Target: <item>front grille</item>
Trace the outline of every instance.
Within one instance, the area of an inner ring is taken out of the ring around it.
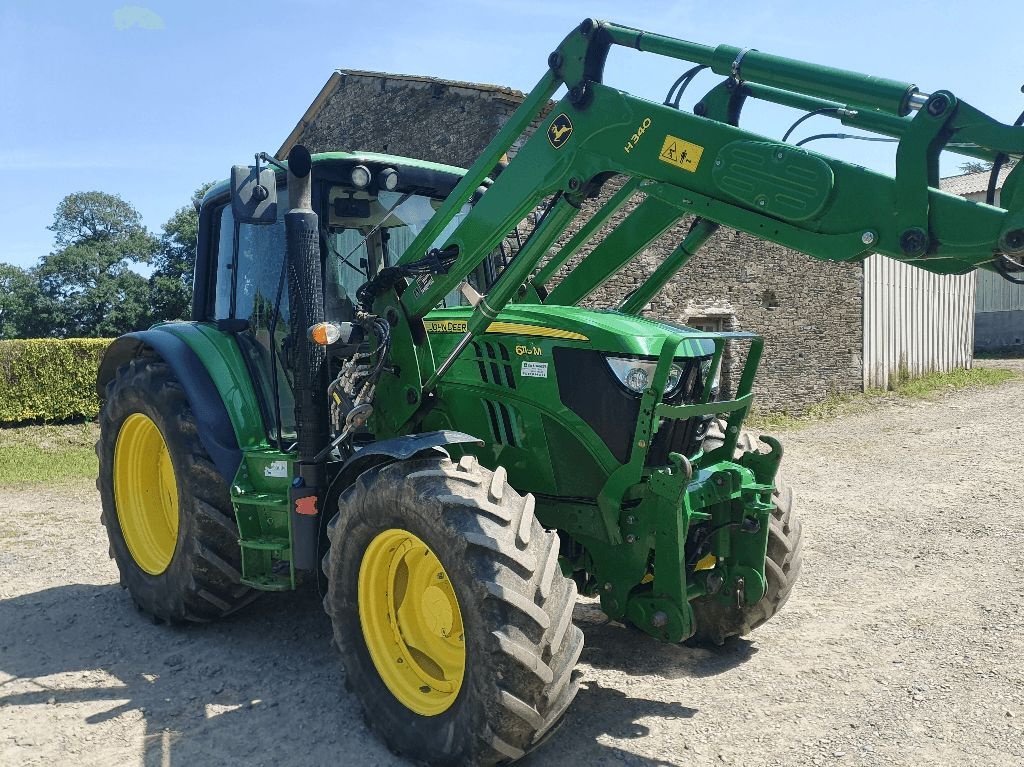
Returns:
[[[587,423],[602,440],[619,463],[626,463],[629,459],[640,409],[640,397],[627,390],[617,379],[600,352],[563,346],[553,351],[560,398],[563,404]],[[664,421],[655,434],[646,459],[646,466],[662,466],[668,463],[668,454],[673,451],[689,457],[698,451],[707,431],[711,415],[689,419]],[[686,404],[699,401],[703,392],[700,365],[707,357],[676,361],[684,366],[683,383],[675,395],[665,400],[668,404]]]
[[[712,414],[683,420],[663,420],[656,432],[649,449],[645,465],[651,467],[667,465],[669,453],[675,452],[688,457],[696,453],[700,448],[712,420]],[[667,404],[678,405],[700,402],[703,394],[704,382],[701,375],[701,364],[710,357],[687,359],[684,369],[682,386],[675,395],[665,400]]]

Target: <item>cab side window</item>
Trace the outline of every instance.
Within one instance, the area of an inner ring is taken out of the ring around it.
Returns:
[[[234,260],[234,221],[230,204],[223,206],[219,215],[217,254],[216,286],[213,319],[227,319],[231,317],[231,300],[233,288]]]
[[[235,331],[235,337],[254,375],[254,382],[264,406],[264,418],[271,431],[270,438],[276,440],[294,438],[294,407],[288,371],[283,364],[285,340],[288,334],[289,308],[288,286],[282,280],[286,251],[284,216],[288,205],[279,203],[277,221],[272,224],[258,225],[234,222],[230,203],[220,211],[217,239],[217,269],[213,317],[217,320],[244,320],[247,324]],[[278,411],[281,415],[282,434],[277,435],[273,426]],[[279,200],[287,200],[287,193],[279,187]]]

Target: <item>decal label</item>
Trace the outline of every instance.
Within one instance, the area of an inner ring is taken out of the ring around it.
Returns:
[[[695,172],[699,164],[704,148],[699,145],[686,141],[671,135],[666,135],[663,145],[659,154],[659,160],[689,172]]]
[[[468,329],[468,322],[464,320],[425,320],[424,325],[427,332],[452,333],[465,333]]]
[[[577,332],[522,323],[495,321],[488,326],[487,333],[496,334],[519,335],[581,341],[589,341],[588,337]],[[468,324],[466,320],[424,320],[425,330],[429,333],[468,333]]]
[[[651,125],[651,117],[646,117],[640,124],[625,145],[624,148],[625,153],[629,153],[637,144],[646,131]]]
[[[550,125],[547,131],[547,137],[553,148],[560,149],[568,140],[572,133],[573,127],[570,119],[564,112],[555,118]]]
[[[521,367],[521,377],[548,378],[548,363],[544,362],[524,361]]]
[[[543,352],[540,347],[533,345],[515,345],[515,353],[519,356],[542,356]]]
[[[286,478],[288,475],[288,466],[286,461],[280,460],[278,461],[274,461],[265,466],[264,471],[265,477],[276,478]]]

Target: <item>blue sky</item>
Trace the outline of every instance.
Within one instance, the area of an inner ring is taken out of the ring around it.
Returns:
[[[944,88],[1004,121],[1012,121],[1024,106],[1024,67],[1019,56],[1021,0],[905,2],[753,1],[632,2],[528,0],[344,2],[324,0],[226,2],[185,0],[129,3],[94,0],[1,0],[0,5],[0,168],[6,177],[0,192],[0,260],[26,266],[53,248],[48,225],[58,202],[67,193],[94,189],[119,194],[139,209],[148,227],[156,231],[202,182],[225,177],[231,164],[248,162],[257,150],[275,152],[335,68],[367,69],[505,84],[527,91],[543,73],[547,55],[579,19],[594,16],[710,45],[730,44],[917,83],[925,92]],[[659,101],[684,64],[625,51],[611,56],[606,82]],[[816,144],[815,148],[891,173],[893,147],[847,141]],[[795,115],[765,108],[748,110],[743,126],[778,137]],[[816,133],[836,124],[820,117],[807,127]],[[690,97],[712,85],[710,76],[691,85]],[[943,165],[945,175],[956,173],[960,159],[951,156]]]

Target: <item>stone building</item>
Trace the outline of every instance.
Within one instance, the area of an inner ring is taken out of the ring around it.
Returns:
[[[859,391],[869,385],[884,385],[904,358],[898,347],[886,350],[893,361],[880,368],[864,356],[873,335],[865,325],[865,270],[862,265],[819,262],[780,246],[723,228],[659,295],[645,313],[707,330],[749,330],[764,336],[765,346],[756,391],[759,408],[798,411],[831,395]],[[468,167],[525,97],[521,92],[506,87],[382,73],[345,70],[334,73],[281,147],[282,158],[295,143],[302,143],[314,152],[335,150],[384,152]],[[643,280],[683,237],[690,223],[684,220],[590,298],[596,306],[612,307]],[[962,353],[943,355],[945,365],[964,364]],[[888,321],[888,309],[867,322]],[[900,343],[892,333],[880,333],[890,343]],[[926,361],[921,370],[935,366]]]

